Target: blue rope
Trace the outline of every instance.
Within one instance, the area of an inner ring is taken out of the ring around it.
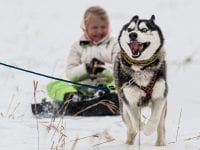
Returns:
[[[94,86],[86,84],[82,84],[77,82],[69,81],[71,80],[66,80],[64,79],[51,76],[40,73],[39,73],[32,71],[21,68],[11,65],[10,65],[3,63],[0,62],[0,65],[4,66],[18,70],[29,73],[44,77],[56,80],[65,82],[70,83],[72,84],[81,86],[89,88],[101,90],[107,92],[109,92],[109,89],[105,86]]]

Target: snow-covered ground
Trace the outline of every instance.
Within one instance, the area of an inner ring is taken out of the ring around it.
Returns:
[[[30,104],[34,102],[34,82],[38,82],[36,94],[36,100],[39,101],[46,96],[46,84],[52,80],[4,67],[0,65],[0,132],[1,136],[0,145],[0,149],[5,150],[11,150],[15,149],[26,150],[33,150],[62,149],[62,145],[65,149],[83,150],[92,149],[97,149],[108,150],[112,149],[121,150],[131,149],[152,150],[175,150],[179,149],[184,150],[200,150],[200,121],[199,117],[200,109],[200,94],[199,90],[200,78],[200,55],[199,51],[200,47],[199,37],[200,33],[200,21],[198,18],[200,1],[192,0],[166,0],[162,1],[158,0],[128,0],[124,1],[108,0],[103,0],[99,1],[95,0],[70,1],[62,0],[0,0],[0,62],[6,63],[53,76],[64,78],[64,70],[66,62],[66,58],[72,43],[79,38],[82,32],[80,28],[84,11],[88,6],[98,4],[106,8],[110,15],[112,27],[112,34],[117,37],[122,26],[135,15],[139,15],[142,18],[148,18],[155,13],[157,25],[158,23],[163,31],[165,39],[165,48],[167,53],[168,73],[169,90],[168,101],[167,130],[167,147],[154,147],[155,135],[147,137],[141,132],[137,138],[136,145],[132,146],[128,146],[124,143],[125,139],[126,129],[122,121],[120,116],[114,117],[65,117],[64,119],[58,118],[56,120],[44,119],[36,119],[31,113]],[[139,138],[141,143],[139,147]]]

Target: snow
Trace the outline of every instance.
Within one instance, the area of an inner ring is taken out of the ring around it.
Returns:
[[[200,150],[200,122],[199,117],[200,109],[200,94],[199,90],[200,80],[198,79],[200,75],[199,60],[200,55],[199,51],[200,45],[198,37],[200,33],[200,22],[198,19],[200,1],[192,0],[167,0],[163,1],[157,0],[129,0],[123,1],[109,0],[103,0],[99,1],[95,0],[69,1],[63,0],[0,0],[0,62],[6,63],[53,76],[64,78],[64,70],[66,63],[66,59],[71,45],[82,33],[80,27],[84,10],[89,6],[98,4],[107,9],[110,15],[112,28],[112,34],[117,37],[122,26],[131,19],[133,15],[138,15],[142,18],[150,18],[151,14],[155,14],[157,23],[163,31],[165,39],[165,48],[167,53],[168,75],[169,90],[168,101],[168,112],[166,124],[167,128],[167,146],[163,147],[154,147],[155,135],[149,136],[144,136],[142,132],[138,135],[135,145],[129,146],[124,143],[126,134],[126,128],[120,116],[114,117],[72,117],[56,118],[56,120],[46,119],[36,119],[31,113],[30,104],[34,102],[33,89],[33,83],[38,82],[36,94],[36,100],[38,101],[47,96],[45,86],[52,80],[1,66],[0,67],[0,128],[1,138],[0,143],[1,149],[5,150],[18,149],[22,150],[51,149],[71,149],[78,150],[89,149],[108,150],[112,149],[121,150],[133,149],[150,150]],[[141,143],[139,146],[139,138]]]

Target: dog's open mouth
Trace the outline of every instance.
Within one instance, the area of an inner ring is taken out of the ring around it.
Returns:
[[[128,44],[132,52],[132,57],[136,58],[140,56],[143,51],[149,46],[150,42],[148,42],[142,43],[137,41],[132,41],[132,42]]]

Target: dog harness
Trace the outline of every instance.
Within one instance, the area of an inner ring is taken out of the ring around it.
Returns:
[[[124,59],[129,65],[136,65],[141,66],[143,67],[148,66],[156,61],[160,55],[159,53],[154,54],[152,57],[146,60],[134,60],[129,57],[125,52],[124,50],[121,50],[121,55]],[[151,79],[149,83],[145,88],[145,86],[141,86],[135,83],[135,85],[144,91],[147,95],[151,95],[152,94],[153,88],[157,79],[158,73],[158,71],[155,71],[152,78]]]
[[[133,86],[134,85],[145,92],[146,94],[146,96],[142,98],[140,102],[139,101],[138,106],[142,106],[148,104],[148,103],[151,98],[153,90],[153,88],[159,75],[159,70],[155,70],[157,71],[154,71],[153,75],[148,85],[146,86],[138,85],[137,83],[133,82]],[[130,65],[135,65],[145,67],[149,66],[155,62],[160,56],[160,53],[157,53],[153,55],[150,59],[146,60],[141,60],[143,61],[139,60],[141,61],[131,59],[125,52],[124,50],[121,50],[121,57]],[[120,88],[118,89],[123,89],[121,88]]]
[[[135,84],[135,85],[144,91],[147,95],[151,96],[152,92],[153,92],[153,88],[157,79],[158,75],[158,72],[154,72],[153,77],[152,76],[151,80],[147,86],[140,86],[137,84]]]

